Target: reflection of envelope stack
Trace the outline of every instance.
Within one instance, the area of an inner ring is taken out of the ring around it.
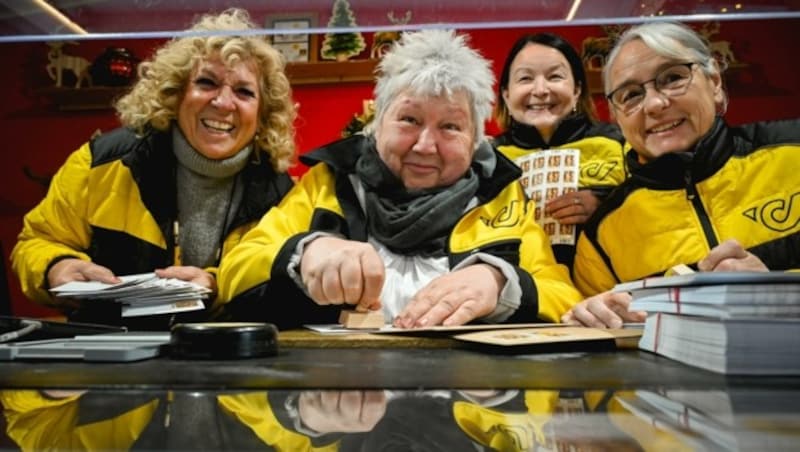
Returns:
[[[795,450],[800,438],[800,422],[793,416],[800,398],[796,392],[770,389],[760,390],[732,388],[724,391],[703,389],[699,391],[683,390],[664,390],[658,391],[638,390],[631,393],[616,394],[615,398],[629,414],[642,420],[642,428],[655,428],[673,436],[693,450]]]
[[[575,229],[573,225],[560,225],[554,218],[544,215],[544,206],[546,202],[564,194],[578,191],[578,185],[580,158],[580,149],[551,149],[534,152],[516,159],[515,162],[522,170],[521,182],[527,194],[535,203],[535,218],[549,236],[552,244],[575,244]]]

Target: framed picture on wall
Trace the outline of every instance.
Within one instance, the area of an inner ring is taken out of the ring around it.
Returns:
[[[266,18],[266,28],[273,29],[277,32],[270,37],[274,47],[281,52],[289,63],[317,62],[317,45],[318,35],[309,33],[305,33],[301,31],[317,27],[317,16],[313,13],[288,13],[277,15],[271,15]]]

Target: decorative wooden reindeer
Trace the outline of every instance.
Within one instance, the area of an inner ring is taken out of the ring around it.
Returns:
[[[380,59],[390,48],[393,43],[400,38],[400,31],[379,31],[374,34],[373,41],[370,53],[370,58],[375,59]],[[411,10],[406,12],[403,18],[395,18],[393,11],[391,11],[386,15],[391,23],[397,25],[405,25],[411,20],[412,14]]]
[[[581,52],[584,65],[587,71],[600,71],[605,64],[607,56],[619,36],[625,29],[625,25],[611,25],[602,27],[607,36],[603,37],[588,37],[583,40]]]
[[[703,24],[698,32],[707,42],[712,54],[722,66],[723,69],[733,64],[738,62],[731,47],[731,43],[728,41],[720,40],[712,41],[712,37],[720,32],[720,22],[709,22],[704,24]]]
[[[76,79],[75,88],[80,88],[82,81],[86,80],[87,86],[91,86],[92,82],[89,70],[90,65],[89,61],[84,58],[71,55],[67,55],[62,52],[62,48],[65,42],[47,42],[51,49],[48,53],[49,64],[45,67],[50,78],[55,80],[55,84],[58,88],[62,86],[63,71],[72,71]]]

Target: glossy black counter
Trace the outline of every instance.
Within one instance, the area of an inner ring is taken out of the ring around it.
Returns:
[[[640,389],[665,387],[698,390],[723,389],[731,387],[752,387],[782,389],[800,389],[800,378],[784,377],[742,377],[721,375],[694,368],[645,352],[630,350],[602,353],[566,353],[499,356],[458,349],[362,348],[284,348],[275,357],[241,360],[199,361],[177,360],[166,357],[130,363],[26,362],[3,363],[0,375],[0,388],[33,389],[79,388],[110,389],[240,390],[275,389],[404,389],[477,388],[491,389],[512,388],[545,389]]]
[[[129,363],[91,363],[62,361],[2,363],[0,399],[4,412],[0,427],[0,449],[136,450],[236,449],[287,450],[797,450],[800,446],[800,377],[759,377],[727,376],[704,371],[642,351],[543,353],[520,355],[495,355],[453,347],[450,340],[389,340],[383,343],[323,339],[284,342],[277,357],[240,360],[192,361],[165,357]]]

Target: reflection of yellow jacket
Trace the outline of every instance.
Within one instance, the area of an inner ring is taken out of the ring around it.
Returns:
[[[524,404],[526,412],[515,413],[496,410],[465,402],[455,402],[454,407],[454,416],[460,428],[478,443],[499,451],[531,451],[537,447],[547,447],[549,439],[545,427],[551,417],[558,398],[558,391],[538,390],[529,390],[524,392]]]
[[[420,449],[451,448],[485,446],[492,450],[514,452],[529,451],[544,445],[546,440],[545,425],[551,417],[554,404],[558,398],[558,391],[522,391],[495,406],[487,407],[466,399],[459,391],[433,391],[429,394],[409,392],[389,402],[385,415],[371,432],[351,434],[330,434],[313,438],[314,444],[322,448],[324,444],[342,449],[369,450],[374,446],[390,443],[396,448],[413,449],[416,444]],[[270,395],[271,411],[275,419],[291,430],[293,422],[285,412],[281,412],[284,400],[291,392],[273,391]],[[266,423],[260,423],[257,429],[265,434],[277,428],[277,435],[286,435],[286,429]],[[242,406],[249,404],[254,416],[260,413],[263,408],[249,400],[241,400]],[[445,397],[434,393],[450,393]]]
[[[661,274],[676,264],[695,264],[706,256],[711,248],[725,240],[734,238],[773,270],[785,270],[800,267],[800,164],[800,120],[754,124],[731,129],[719,118],[709,134],[700,141],[692,152],[667,154],[647,164],[640,164],[634,151],[628,153],[628,165],[631,170],[631,177],[609,197],[585,226],[578,243],[574,270],[576,285],[587,296],[608,290],[618,283]]]
[[[27,390],[21,391],[3,391],[0,395],[7,423],[7,434],[24,450],[128,450],[151,420],[159,402],[154,400],[111,419],[107,419],[84,425],[79,425],[79,396],[74,396],[61,399],[50,399],[43,396],[37,391]]]
[[[328,311],[323,307],[315,306],[296,286],[287,274],[290,258],[300,240],[315,231],[329,231],[353,240],[367,241],[364,215],[349,180],[366,137],[355,136],[319,150],[304,157],[320,163],[312,167],[278,207],[272,209],[230,254],[222,264],[219,274],[219,298],[221,303],[239,296],[227,309],[233,312],[249,304],[249,314],[238,313],[235,317],[248,318],[259,315],[275,323],[281,323],[280,318],[293,317],[294,323],[336,323],[338,308]],[[573,287],[565,268],[555,262],[547,237],[533,219],[533,212],[526,208],[527,201],[518,180],[519,169],[497,153],[498,159],[494,174],[490,177],[481,177],[478,191],[479,205],[465,213],[455,226],[449,238],[447,252],[452,267],[477,251],[494,255],[517,267],[522,293],[521,305],[508,321],[513,322],[548,321],[555,322],[580,299],[580,295]],[[328,312],[328,318],[314,315],[320,312]]]
[[[132,402],[130,409],[107,405],[103,407],[116,414],[89,422],[81,419],[98,416],[80,405],[81,396],[53,399],[45,397],[38,391],[21,390],[0,392],[0,397],[7,422],[7,434],[24,450],[62,449],[73,450],[128,450],[142,439],[153,422],[163,424],[172,399],[171,392],[161,396],[143,397],[147,401],[136,403],[141,396],[135,394],[130,397],[123,397],[123,402]],[[335,445],[314,448],[309,438],[280,426],[267,400],[267,392],[256,392],[243,394],[223,395],[216,397],[219,412],[251,431],[257,442],[237,437],[236,429],[220,437],[234,439],[237,443],[229,445],[231,449],[237,449],[237,444],[270,446],[279,451],[313,450],[318,451],[335,450]],[[157,432],[158,439],[165,445],[163,432]],[[98,396],[102,402],[104,395],[87,393],[87,396]],[[217,425],[221,429],[225,428],[225,423]]]
[[[114,416],[87,422],[80,419],[97,417],[97,413],[81,412],[80,396],[54,400],[43,396],[37,391],[1,391],[0,397],[8,425],[8,435],[24,450],[56,449],[87,450],[127,450],[140,441],[152,422],[164,423],[167,407],[171,402],[170,392],[158,397],[145,397],[141,404],[124,396],[121,401],[131,403],[130,409],[104,405]],[[525,451],[533,449],[535,443],[544,444],[543,426],[549,419],[553,403],[557,398],[556,391],[527,391],[519,410],[483,407],[467,401],[457,401],[451,404],[453,425],[431,425],[431,430],[423,433],[436,436],[437,429],[458,428],[472,441],[502,451]],[[339,449],[341,435],[315,439],[293,430],[291,425],[284,426],[281,421],[285,416],[275,411],[266,391],[215,396],[219,411],[250,431],[260,442],[251,444],[262,444],[280,451],[333,451]],[[103,394],[94,394],[101,403]],[[133,394],[131,399],[143,397]]]
[[[268,400],[268,392],[255,392],[243,394],[220,396],[219,403],[222,408],[252,430],[254,434],[264,442],[279,451],[331,451],[336,450],[336,443],[317,447],[313,445],[310,438],[284,427],[278,420],[273,409]]]

